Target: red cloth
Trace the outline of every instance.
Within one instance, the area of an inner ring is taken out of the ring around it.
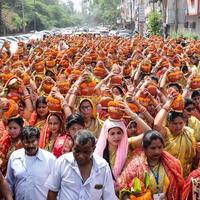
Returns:
[[[5,130],[5,132],[1,138],[0,141],[0,158],[2,162],[1,164],[0,162],[0,166],[3,173],[5,174],[7,167],[7,163],[9,158],[8,155],[9,150],[12,144],[12,139],[10,135]],[[15,148],[13,148],[13,151],[23,147],[22,142],[21,144],[20,138],[15,144]]]
[[[191,196],[192,186],[191,181],[192,177],[194,179],[198,177],[200,177],[200,166],[199,168],[191,172],[189,176],[187,178],[183,187],[182,198],[182,200],[190,200],[191,198],[190,194]]]
[[[63,146],[66,140],[69,141],[70,138],[71,140],[71,137],[67,135],[60,135],[62,136],[58,136],[55,141],[52,152],[57,158],[61,156],[63,152],[62,153],[63,147]],[[71,150],[70,148],[69,151]]]

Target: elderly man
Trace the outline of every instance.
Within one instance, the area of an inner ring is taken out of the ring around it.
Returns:
[[[53,154],[42,149],[38,148],[38,144],[40,133],[38,128],[32,126],[28,126],[23,128],[21,135],[22,144],[24,148],[14,151],[11,155],[9,159],[6,178],[11,189],[15,200],[45,200],[47,196],[48,189],[44,185],[45,182],[51,171],[51,169],[54,164],[56,159]]]
[[[51,174],[47,180],[46,185],[49,189],[47,200],[103,200],[116,200],[117,198],[115,194],[113,181],[110,169],[107,162],[103,159],[93,154],[95,147],[95,138],[91,132],[87,130],[79,130],[74,137],[74,142],[72,152],[67,154],[62,155],[56,162]]]
[[[7,183],[0,170],[0,199],[2,198],[6,200],[13,200],[11,192]]]

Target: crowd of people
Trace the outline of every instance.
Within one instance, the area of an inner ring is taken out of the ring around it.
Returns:
[[[159,36],[152,36],[144,38],[137,34],[130,38],[123,38],[116,36],[106,36],[87,34],[80,35],[61,35],[47,36],[40,40],[31,40],[26,44],[20,41],[16,52],[11,54],[9,43],[5,41],[0,51],[0,199],[13,200],[87,200],[116,200],[196,200],[200,198],[199,186],[200,182],[200,49],[200,41],[185,38],[165,39]]]

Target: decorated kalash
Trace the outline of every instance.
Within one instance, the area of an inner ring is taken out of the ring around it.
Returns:
[[[122,190],[120,193],[119,199],[124,199],[124,196],[126,196],[131,200],[152,200],[152,194],[150,188],[149,190],[150,181],[150,177],[148,173],[146,172],[145,171],[144,180],[140,180],[139,178],[135,177],[132,182],[130,186],[130,190],[125,190],[127,189]],[[165,200],[165,196],[161,195],[163,196],[160,195],[159,199]]]

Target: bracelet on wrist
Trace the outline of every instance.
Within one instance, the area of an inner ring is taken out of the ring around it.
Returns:
[[[168,107],[164,107],[166,106],[162,107],[162,110],[163,108],[166,112],[170,112],[170,108]]]

